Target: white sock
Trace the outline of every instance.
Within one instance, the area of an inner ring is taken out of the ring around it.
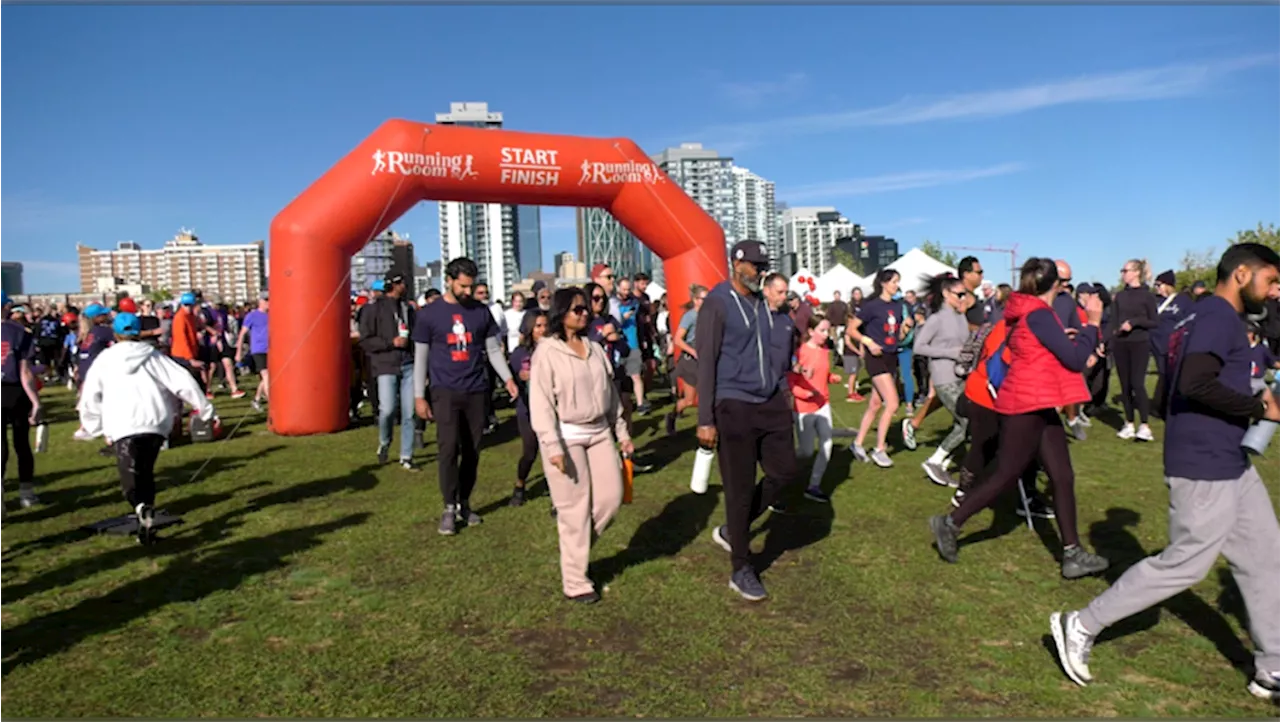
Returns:
[[[945,464],[948,454],[940,448],[935,450],[935,451],[928,461],[929,463],[941,465],[945,466]]]

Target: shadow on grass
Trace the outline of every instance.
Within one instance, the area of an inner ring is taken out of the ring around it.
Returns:
[[[666,557],[675,556],[707,530],[710,517],[719,502],[720,486],[712,486],[703,494],[687,492],[667,503],[660,513],[640,524],[625,549],[611,557],[592,563],[589,575],[600,589],[629,568]]]
[[[363,522],[371,515],[360,512],[329,522],[235,542],[205,554],[190,553],[173,560],[160,572],[129,583],[104,596],[83,601],[71,608],[46,615],[5,630],[3,674],[7,676],[17,667],[34,663],[70,648],[88,638],[127,626],[131,622],[172,604],[197,601],[217,592],[237,589],[246,579],[286,566],[290,557],[319,545],[323,536]]]
[[[1130,617],[1109,628],[1100,635],[1099,641],[1117,640],[1154,627],[1158,622],[1161,608],[1166,609],[1199,634],[1209,640],[1230,663],[1249,678],[1253,676],[1254,657],[1243,644],[1229,623],[1220,612],[1189,589],[1157,605]],[[1110,559],[1111,565],[1105,574],[1107,581],[1113,584],[1132,566],[1149,556],[1139,541],[1128,529],[1140,523],[1141,515],[1129,509],[1112,508],[1107,510],[1106,518],[1091,525],[1089,537],[1096,550]],[[1224,585],[1224,598],[1229,589]]]

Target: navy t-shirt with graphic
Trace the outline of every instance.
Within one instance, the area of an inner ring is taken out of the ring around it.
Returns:
[[[412,342],[429,344],[428,366],[430,387],[447,389],[464,393],[485,393],[488,389],[485,352],[486,338],[499,336],[500,330],[487,306],[480,304],[467,305],[448,303],[443,298],[418,310],[412,335]]]
[[[518,387],[519,393],[516,402],[516,411],[518,415],[528,419],[530,414],[526,399],[528,395],[528,382],[522,379],[520,375],[522,371],[527,372],[531,370],[532,350],[523,345],[519,345],[510,353],[509,364],[513,379]]]
[[[1250,374],[1252,379],[1261,379],[1265,377],[1266,371],[1275,365],[1275,359],[1266,344],[1259,343],[1250,349],[1251,359],[1251,365]]]
[[[887,351],[895,351],[897,344],[902,312],[902,303],[898,301],[885,301],[880,298],[865,301],[856,314],[862,323],[858,330],[863,335],[868,337]]]
[[[34,345],[32,336],[23,326],[15,322],[6,320],[0,323],[0,354],[3,380],[4,384],[15,384],[20,383],[20,362],[24,360],[31,361],[34,357]]]
[[[94,325],[90,330],[86,338],[79,343],[79,377],[82,381],[88,377],[89,370],[93,362],[100,353],[114,343],[114,333],[111,326],[103,325]]]
[[[1235,480],[1249,468],[1249,461],[1240,444],[1251,421],[1245,418],[1226,418],[1200,408],[1178,393],[1175,382],[1171,395],[1164,448],[1165,476],[1204,481]],[[1227,300],[1211,295],[1196,304],[1173,333],[1169,345],[1170,368],[1176,370],[1171,378],[1179,378],[1183,359],[1192,354],[1212,354],[1224,363],[1217,379],[1226,387],[1243,395],[1252,395],[1250,370],[1253,354],[1248,340],[1246,323]]]
[[[592,319],[588,324],[588,339],[603,346],[606,342],[602,330],[605,325],[612,324],[616,330],[621,331],[621,322],[615,318],[608,314],[603,314]]]

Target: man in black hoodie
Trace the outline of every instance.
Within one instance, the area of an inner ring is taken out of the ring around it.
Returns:
[[[360,345],[367,355],[371,377],[375,379],[378,403],[377,413],[379,429],[378,463],[387,462],[396,420],[394,416],[398,404],[401,433],[399,463],[406,471],[418,471],[412,460],[415,431],[413,419],[415,410],[413,380],[414,355],[410,335],[415,319],[414,310],[403,297],[406,287],[404,276],[394,271],[385,276],[383,295],[365,306],[359,321]]]
[[[749,601],[760,601],[768,595],[750,561],[750,525],[798,478],[791,399],[783,379],[792,354],[790,321],[785,314],[775,313],[761,294],[761,281],[768,269],[768,255],[763,242],[742,240],[731,249],[732,278],[715,286],[706,296],[697,320],[698,392],[704,402],[699,404],[697,438],[704,448],[713,448],[719,440],[719,463],[725,496],[726,524],[713,529],[713,540],[731,554],[732,572],[729,587]],[[757,463],[764,469],[764,483],[756,485]]]

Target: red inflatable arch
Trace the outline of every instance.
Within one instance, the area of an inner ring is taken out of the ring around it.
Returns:
[[[289,436],[338,432],[347,426],[349,356],[349,276],[351,255],[420,201],[428,200],[537,205],[597,207],[606,209],[663,260],[674,329],[693,282],[709,285],[728,277],[723,229],[652,162],[635,143],[624,139],[601,139],[448,126],[390,119],[275,216],[270,230],[271,310],[269,315],[271,400],[268,423],[272,432]]]

